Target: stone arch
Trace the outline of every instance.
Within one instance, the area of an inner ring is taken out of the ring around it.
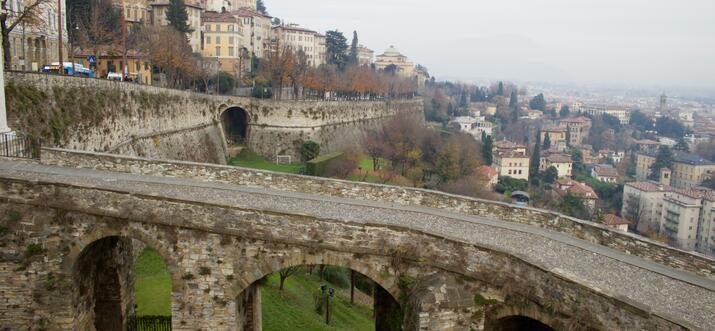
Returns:
[[[179,278],[176,262],[166,245],[137,229],[115,229],[101,228],[78,238],[63,262],[63,266],[72,278],[74,293],[73,293],[75,329],[124,330],[128,324],[128,317],[135,314],[134,282],[132,269],[137,255],[132,241],[138,241],[156,251],[163,259],[169,270],[171,279],[171,292],[170,296],[171,306],[175,307],[177,294],[182,292],[183,280]]]
[[[524,316],[518,315],[510,315],[497,320],[497,324],[486,330],[497,331],[517,331],[521,330],[542,331],[554,331],[554,329],[548,325],[541,322],[541,321]]]
[[[250,130],[251,114],[243,107],[238,105],[224,106],[218,117],[218,119],[221,124],[226,141],[230,144],[246,144],[250,137]]]
[[[502,331],[506,331],[526,329],[541,331],[554,330],[554,327],[558,327],[559,321],[553,318],[553,315],[545,313],[538,305],[532,302],[520,299],[518,304],[500,304],[490,308],[486,315],[485,326],[485,330]]]

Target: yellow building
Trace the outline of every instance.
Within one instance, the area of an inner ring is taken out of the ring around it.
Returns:
[[[546,139],[547,135],[548,135],[552,148],[562,151],[566,149],[566,144],[567,128],[559,126],[546,126],[541,129],[541,138],[542,144]]]
[[[400,53],[394,46],[390,46],[383,54],[377,55],[376,59],[374,63],[376,68],[379,70],[385,70],[389,66],[394,65],[397,75],[405,77],[414,77],[414,64],[407,59],[407,57]]]
[[[673,165],[671,181],[671,186],[678,188],[694,188],[700,186],[704,180],[705,180],[715,172],[715,163],[702,158],[696,155],[679,151],[674,151],[675,161]],[[636,157],[636,178],[639,180],[647,180],[650,173],[650,169],[655,161],[657,153],[638,153]]]
[[[586,117],[576,117],[574,118],[569,118],[561,120],[560,123],[561,126],[566,128],[569,134],[568,139],[569,139],[568,143],[572,146],[580,146],[588,136],[590,129],[592,125],[592,121]]]
[[[205,58],[211,58],[218,61],[221,71],[229,72],[238,78],[242,74],[248,72],[250,69],[249,37],[245,35],[244,27],[241,20],[237,15],[226,12],[221,13],[217,12],[208,11],[203,13],[201,17],[202,23],[202,30],[201,55]]]
[[[526,147],[519,144],[507,141],[498,141],[494,143],[493,152],[493,163],[492,167],[496,170],[499,176],[505,176],[517,179],[523,179],[528,180],[529,176],[529,171],[530,159],[526,151]]]
[[[93,69],[97,78],[106,78],[109,73],[122,73],[122,69],[124,65],[124,61],[120,51],[104,50],[100,50],[97,59],[97,63]],[[127,55],[127,64],[130,78],[143,84],[152,85],[152,67],[149,61],[143,59],[140,53],[134,50],[128,50]],[[94,51],[86,50],[75,50],[73,59],[75,63],[80,63],[85,67],[90,68],[90,64],[87,57]]]

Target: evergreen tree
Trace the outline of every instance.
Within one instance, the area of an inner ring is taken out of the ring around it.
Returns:
[[[690,152],[690,149],[688,144],[685,140],[684,138],[680,138],[678,142],[674,147],[674,150],[676,150],[684,152]]]
[[[560,110],[560,112],[559,114],[561,118],[565,118],[569,116],[570,114],[570,109],[568,105],[563,105]]]
[[[358,35],[356,31],[353,32],[353,37],[350,49],[349,62],[353,65],[357,65],[358,63],[358,45],[359,41],[358,39]]]
[[[465,109],[469,106],[467,98],[467,92],[465,91],[463,91],[461,95],[460,102],[460,107]]]
[[[518,108],[518,95],[516,90],[513,90],[511,93],[509,105],[510,108],[513,109]]]
[[[336,65],[339,69],[343,70],[346,64],[347,64],[348,58],[346,53],[348,49],[347,41],[346,37],[342,33],[337,30],[331,31],[326,31],[326,41],[327,63]]]
[[[187,34],[193,32],[188,23],[188,15],[187,11],[186,6],[183,0],[170,0],[170,2],[166,12],[166,17],[170,25],[174,27],[178,31]]]
[[[553,184],[558,178],[558,171],[554,166],[550,166],[542,175],[542,179],[544,183],[549,184]]]
[[[550,149],[551,145],[550,135],[547,133],[545,136],[543,143],[543,149],[546,150]]]
[[[581,150],[579,149],[575,149],[575,148],[571,150],[571,158],[573,163],[572,167],[572,171],[573,177],[577,176],[578,175],[583,174],[587,171],[583,162],[583,154]]]
[[[531,99],[528,106],[532,109],[546,111],[546,102],[543,94],[540,94]]]
[[[536,141],[530,162],[529,166],[530,168],[530,177],[533,179],[538,177],[538,173],[539,169],[540,161],[541,134],[540,131],[537,131]]]
[[[257,4],[256,2],[257,7],[257,11],[264,15],[268,15],[267,9],[263,1],[264,0],[257,0]]]
[[[500,81],[498,86],[497,95],[502,96],[504,96],[504,87],[503,82]]]
[[[493,157],[492,153],[493,145],[493,140],[491,136],[486,135],[486,132],[482,132],[482,154],[485,164],[490,166],[493,162]]]
[[[657,181],[660,179],[660,173],[661,169],[666,168],[672,168],[675,160],[675,157],[673,152],[669,147],[665,146],[660,146],[655,161],[652,165],[650,169],[649,179]]]
[[[454,110],[454,108],[451,102],[448,104],[447,111],[447,112],[449,116],[453,116],[455,115]]]

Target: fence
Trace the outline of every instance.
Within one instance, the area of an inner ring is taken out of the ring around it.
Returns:
[[[131,316],[128,320],[127,327],[127,331],[169,331],[172,329],[171,320],[172,320],[171,316]]]
[[[39,159],[41,146],[39,139],[31,137],[27,135],[12,132],[10,133],[4,133],[0,134],[0,157],[26,158],[27,159]]]

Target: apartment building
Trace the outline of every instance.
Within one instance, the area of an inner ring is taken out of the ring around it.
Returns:
[[[672,175],[671,186],[678,188],[694,188],[700,186],[704,180],[705,180],[715,172],[715,163],[706,159],[704,159],[696,155],[680,151],[674,151],[675,160],[672,171]],[[650,169],[656,158],[657,152],[639,152],[636,156],[636,179],[640,181],[646,180],[650,174]]]
[[[217,68],[222,71],[230,73],[236,77],[248,71],[250,67],[250,55],[248,51],[248,42],[246,38],[242,21],[238,16],[227,12],[204,11],[201,16],[202,26],[202,40],[201,55],[205,58],[210,58],[218,61]]]
[[[56,8],[53,2],[38,2],[37,16],[38,20],[32,24],[21,24],[15,27],[9,34],[8,39],[10,46],[11,69],[16,70],[37,71],[41,70],[43,65],[59,61],[59,49],[58,16]],[[8,15],[8,22],[15,20],[18,14],[27,3],[21,0],[8,0],[3,9]],[[67,60],[69,47],[67,42],[65,6],[62,6],[60,14],[62,22],[63,60]]]
[[[605,114],[611,115],[619,120],[622,125],[626,125],[629,124],[630,118],[630,111],[623,107],[616,106],[594,105],[586,105],[580,108],[583,112],[592,116],[601,116]]]
[[[324,37],[316,32],[311,30],[302,28],[294,24],[284,25],[276,26],[272,28],[273,39],[278,47],[287,47],[294,52],[302,52],[305,54],[307,63],[312,66],[316,67],[326,62],[324,48],[319,45],[319,41],[315,38],[322,38],[324,46]]]
[[[570,177],[572,174],[572,160],[570,156],[566,154],[558,153],[551,153],[553,154],[543,155],[540,159],[539,171],[545,171],[551,167],[555,167],[558,173],[558,178]]]
[[[192,31],[192,32],[186,34],[193,52],[197,53],[201,53],[201,14],[204,10],[203,0],[187,0],[185,3],[186,9],[188,16],[188,24]],[[148,3],[151,8],[151,23],[157,25],[168,25],[169,23],[166,17],[166,13],[170,4],[169,0],[152,0]]]
[[[244,33],[247,39],[247,48],[251,54],[259,58],[265,57],[268,51],[270,51],[272,34],[271,29],[272,28],[271,17],[263,14],[249,7],[244,7],[231,12],[232,14],[237,15],[242,22],[244,29]]]

